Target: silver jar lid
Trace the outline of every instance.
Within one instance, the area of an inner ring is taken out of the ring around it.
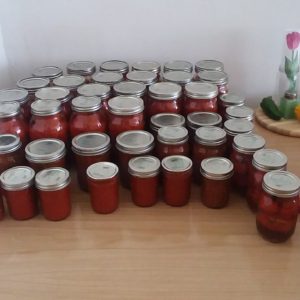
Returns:
[[[70,92],[67,88],[61,87],[45,87],[47,88],[42,88],[36,91],[35,95],[37,99],[44,100],[58,100],[62,103],[66,102],[69,100]]]
[[[69,171],[63,168],[57,167],[53,168],[49,168],[42,170],[36,174],[35,181],[36,188],[40,190],[47,191],[53,191],[62,189],[69,185],[71,181],[71,179]]]
[[[223,71],[224,69],[224,65],[222,62],[215,60],[201,60],[195,63],[195,72],[198,73],[198,72],[207,70],[208,71]]]
[[[107,99],[110,95],[111,91],[109,86],[105,84],[95,83],[88,83],[90,84],[85,84],[81,86],[77,89],[77,91],[79,95],[88,97],[95,96],[100,97],[100,99]]]
[[[173,156],[168,156],[163,159],[161,163],[163,169],[172,172],[183,172],[187,171],[191,169],[193,164],[191,159],[185,156],[181,155],[171,155]]]
[[[199,72],[200,81],[205,82],[206,82],[218,85],[222,85],[227,84],[228,80],[228,76],[225,72],[221,71],[203,71]]]
[[[129,68],[129,66],[127,62],[118,60],[110,60],[103,62],[100,66],[100,71],[103,71],[118,72],[123,74],[128,72]]]
[[[222,122],[222,118],[219,114],[211,112],[194,112],[187,115],[187,123],[188,127],[195,130],[199,128],[199,127],[208,126],[221,126]]]
[[[52,79],[56,78],[62,75],[63,75],[63,73],[62,69],[56,66],[45,66],[37,68],[33,71],[33,73],[32,75],[35,77],[47,78]]]
[[[158,133],[157,140],[162,143],[167,144],[180,144],[184,143],[188,141],[188,131],[185,127],[179,126],[164,126],[166,127],[161,127],[158,131]]]
[[[269,194],[273,195],[273,196],[285,198],[294,197],[299,195],[300,185],[300,181],[298,177],[292,173],[287,171],[282,171],[277,170],[266,173],[265,176],[264,174],[262,188]]]
[[[159,174],[160,166],[160,162],[158,158],[148,155],[150,156],[141,156],[130,159],[129,163],[128,164],[128,171],[130,175],[143,178],[153,177]]]
[[[147,153],[153,149],[154,147],[154,138],[152,134],[146,131],[140,130],[130,130],[119,134],[116,138],[116,148],[120,151],[124,153],[133,154],[143,154]]]
[[[28,78],[22,79],[18,81],[17,82],[17,86],[26,90],[31,93],[36,91],[41,88],[49,86],[50,80],[47,78],[30,77]]]
[[[27,90],[21,88],[17,88],[15,89],[4,89],[0,90],[0,103],[3,102],[11,102],[15,101],[17,102],[21,105],[27,102],[28,100],[28,94],[29,94]]]
[[[165,72],[170,71],[184,71],[192,73],[193,69],[193,64],[187,61],[181,60],[175,60],[167,62],[164,65],[163,71]]]
[[[76,62],[72,62],[67,65],[67,73],[70,74],[75,74],[84,76],[88,75],[92,75],[96,70],[96,66],[94,62],[88,61],[74,61]]]
[[[139,61],[132,64],[132,70],[145,71],[150,71],[156,73],[156,74],[160,72],[161,68],[161,64],[155,61]]]
[[[52,83],[56,86],[68,88],[70,90],[75,90],[85,82],[85,78],[83,76],[77,75],[65,75],[54,79]]]
[[[119,171],[118,166],[113,163],[109,162],[99,162],[93,164],[88,167],[86,172],[88,177],[95,180],[105,180],[110,179],[114,177],[118,174]]]
[[[205,127],[201,127],[196,130],[194,140],[199,144],[211,146],[223,145],[222,144],[226,143],[226,132],[221,128],[213,126],[203,126]]]
[[[248,133],[244,134],[239,134],[234,137],[233,144],[233,148],[237,150],[239,152],[247,154],[254,154],[254,152],[265,147],[265,139],[261,136],[251,133]]]
[[[226,93],[228,94],[222,94],[220,97],[220,99],[224,106],[240,106],[244,104],[245,102],[245,97],[231,93]]]
[[[160,114],[156,114],[151,117],[150,124],[151,129],[155,131],[158,131],[159,128],[166,126],[184,126],[185,124],[185,119],[183,115],[172,113],[158,113]]]
[[[226,118],[229,119],[243,119],[251,121],[253,120],[254,113],[253,109],[250,108],[246,106],[242,105],[243,106],[230,106],[226,108]]]
[[[115,84],[120,82],[124,79],[122,74],[121,73],[113,72],[98,72],[92,75],[93,82],[94,80],[95,82],[109,85],[111,87]]]
[[[181,86],[191,82],[193,79],[193,74],[189,72],[183,71],[170,71],[163,73],[163,79],[164,81],[176,83],[181,85]]]
[[[40,116],[47,116],[56,114],[60,112],[61,110],[61,102],[58,100],[35,100],[31,105],[31,112],[33,115]]]
[[[45,139],[38,139],[31,142],[25,147],[25,155],[27,160],[31,162],[38,163],[49,163],[57,160],[64,157],[66,153],[66,150],[65,145],[63,141],[56,139],[49,138]]]
[[[263,171],[267,171],[285,169],[287,164],[287,156],[283,153],[277,150],[271,149],[260,149],[254,153],[252,162],[253,166],[258,169]]]
[[[144,108],[144,103],[142,99],[138,97],[120,96],[118,96],[113,98],[108,101],[108,109],[110,113],[117,115],[131,115],[143,112]]]
[[[13,191],[22,190],[29,187],[33,185],[35,173],[33,169],[29,167],[25,166],[16,166],[18,167],[13,167],[3,172],[0,177],[1,185],[3,189]]]
[[[126,76],[127,80],[128,80],[136,82],[140,82],[148,86],[156,82],[157,80],[157,74],[153,72],[149,71],[132,71],[128,73],[127,74]]]
[[[133,96],[140,97],[144,95],[146,91],[146,85],[140,82],[127,81],[123,81],[118,83],[113,86],[114,93],[118,96]]]
[[[177,99],[181,96],[182,92],[182,90],[181,86],[175,83],[169,82],[159,82],[154,84],[149,87],[149,93],[152,98],[160,100],[164,100]]]
[[[218,91],[217,86],[209,83],[193,82],[186,84],[185,89],[185,95],[190,98],[201,99],[210,99],[214,98],[218,95]]]
[[[224,129],[228,135],[233,136],[244,133],[251,133],[254,127],[253,123],[250,121],[242,119],[231,119],[224,122]]]
[[[234,170],[233,164],[229,159],[221,157],[211,157],[213,158],[209,158],[202,160],[200,168],[200,172],[202,176],[209,179],[218,180],[223,180],[231,178],[233,176]]]
[[[97,97],[91,97],[79,96],[72,99],[71,106],[72,110],[78,112],[91,112],[98,111],[101,107],[101,99],[100,99]]]
[[[15,116],[19,114],[20,112],[20,105],[18,102],[14,101],[15,102],[0,102],[0,118],[6,118]]]
[[[86,156],[90,156],[99,155],[105,153],[110,150],[111,146],[110,142],[110,138],[107,134],[103,133],[84,133],[76,136],[72,139],[72,151],[77,154],[79,155]]]
[[[19,137],[15,135],[11,134],[0,134],[0,154],[4,154],[13,152],[19,149],[22,145],[22,144]]]

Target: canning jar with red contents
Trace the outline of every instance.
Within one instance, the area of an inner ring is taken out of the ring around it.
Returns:
[[[98,72],[94,74],[93,74],[92,78],[95,83],[105,84],[109,86],[111,89],[112,90],[113,85],[118,83],[124,80],[123,76],[121,73],[113,72]]]
[[[113,98],[108,101],[108,109],[109,115],[108,131],[113,143],[118,134],[130,130],[143,130],[145,126],[144,115],[143,110],[144,112],[144,104],[142,99],[137,97],[131,97],[119,96]]]
[[[70,130],[70,134],[72,138],[79,134],[89,132],[98,132],[102,133],[106,131],[107,127],[107,123],[105,114],[102,108],[101,100],[96,97],[90,97],[78,96],[72,100],[72,114],[69,122]]]
[[[227,120],[232,119],[242,119],[244,120],[253,121],[254,115],[254,110],[246,106],[242,105],[243,106],[233,106],[226,108],[226,112],[225,117]]]
[[[220,96],[223,94],[227,94],[228,92],[228,76],[225,72],[221,71],[200,71],[198,74],[199,79],[201,82],[210,83],[216,85],[218,88],[218,96]]]
[[[119,189],[118,166],[110,162],[99,162],[89,166],[87,170],[88,185],[90,196],[91,205],[93,209],[96,213],[104,214],[108,214],[114,212],[118,208],[119,204]]]
[[[100,71],[105,72],[116,72],[122,74],[123,77],[126,78],[126,74],[127,74],[129,70],[129,66],[127,62],[118,60],[111,60],[103,62],[100,66]]]
[[[258,135],[251,133],[246,134],[240,134],[235,137],[233,143],[233,147],[230,158],[234,165],[234,170],[233,183],[235,188],[244,194],[245,194],[248,186],[248,181],[249,171],[252,164],[253,155],[256,151],[261,149],[265,147],[265,142],[264,138]]]
[[[41,171],[36,174],[35,181],[35,185],[37,189],[38,193],[38,197],[40,201],[42,213],[47,220],[54,221],[59,221],[64,219],[68,217],[71,213],[71,207],[70,186],[71,178],[69,173],[66,169],[62,168],[49,168]]]
[[[193,78],[193,74],[189,72],[183,71],[169,71],[164,73],[163,74],[163,81],[170,82],[172,82],[178,84],[184,88],[186,84],[192,82]]]
[[[138,206],[145,207],[153,206],[157,202],[158,196],[159,175],[160,167],[160,160],[153,156],[141,156],[139,157],[133,158],[129,161],[128,166],[128,170],[130,175],[131,197],[134,204]]]
[[[252,165],[249,170],[248,180],[247,197],[246,197],[249,208],[253,211],[257,211],[258,201],[260,196],[262,192],[262,184],[264,175],[268,172],[274,170],[286,170],[287,162],[287,157],[281,152],[277,150],[269,149],[262,149],[255,152],[253,156]]]
[[[27,122],[26,122],[21,114],[20,107],[19,103],[15,102],[0,102],[0,134],[13,134],[19,136],[23,145],[26,145],[28,141],[28,127]]]
[[[70,74],[83,76],[85,78],[85,82],[88,83],[92,82],[92,76],[95,72],[96,70],[96,66],[94,62],[88,61],[76,61],[69,63],[67,66],[67,73]]]
[[[78,96],[77,91],[78,87],[84,84],[85,83],[85,79],[83,76],[77,75],[63,75],[53,80],[53,85],[56,86],[66,88],[70,91],[71,97],[71,99],[76,97]]]
[[[201,196],[201,200],[204,205],[209,208],[217,209],[222,208],[228,205],[229,200],[230,196],[231,183],[231,179],[233,175],[233,166],[232,162],[228,159],[221,157],[213,157],[205,159],[201,162],[201,166],[200,170],[202,177]]]
[[[119,83],[118,83],[113,86],[113,92],[115,96],[124,96],[139,97],[143,99],[145,101],[147,100],[146,95],[146,85],[140,82],[127,81],[123,81]]]
[[[34,188],[33,186],[35,173],[33,169],[23,166],[17,166],[19,167],[14,167],[7,170],[2,173],[0,178],[2,190],[4,197],[6,201],[9,213],[11,217],[17,220],[24,220],[29,219],[35,216],[38,211]]]
[[[103,133],[86,133],[75,136],[72,141],[72,150],[75,155],[77,177],[79,185],[82,190],[87,191],[88,189],[87,178],[86,171],[89,166],[95,163],[105,161],[110,161],[110,148],[111,148],[109,136]]]
[[[33,74],[32,74],[34,77],[45,78],[49,79],[51,85],[53,84],[53,80],[63,75],[63,70],[60,68],[56,66],[44,66],[42,67],[36,68],[33,72]]]
[[[189,139],[188,130],[181,126],[167,126],[159,129],[158,131],[157,140],[155,148],[155,154],[161,161],[165,156],[176,155],[180,155],[189,156],[190,150],[188,139]]]
[[[158,81],[160,77],[161,66],[160,63],[153,61],[139,61],[132,64],[132,70],[139,71],[147,71],[154,72],[156,75]]]
[[[276,243],[284,242],[290,238],[293,234],[297,223],[298,211],[298,204],[300,184],[299,178],[295,175],[286,171],[279,171],[271,171],[264,175],[262,187],[263,191],[260,195],[258,205],[258,209],[256,217],[256,223],[257,229],[263,238],[271,242]]]
[[[163,179],[163,196],[165,201],[168,205],[175,206],[182,206],[187,204],[189,200],[190,196],[192,176],[192,161],[188,157],[179,155],[172,156],[168,156],[163,159],[161,163],[162,167]]]
[[[66,119],[64,115],[61,111],[61,105],[60,101],[56,100],[37,100],[32,103],[31,108],[32,115],[29,126],[29,134],[30,140],[34,140],[44,138],[54,138],[59,139],[66,143],[68,142],[68,125]]]
[[[133,130],[127,131],[122,133],[117,136],[116,140],[116,144],[115,146],[117,150],[117,160],[120,171],[120,177],[122,185],[126,188],[130,188],[130,177],[128,171],[128,163],[130,159],[135,157],[144,155],[151,154],[154,147],[154,138],[152,134],[146,131],[140,130]]]
[[[193,64],[187,61],[181,60],[171,60],[173,61],[169,61],[164,64],[163,71],[164,73],[170,71],[183,71],[187,72],[192,73],[193,69]]]
[[[236,107],[243,106],[245,102],[245,97],[237,95],[232,93],[227,93],[229,94],[224,94],[219,97],[218,108],[218,113],[222,116],[223,120],[225,119],[226,111],[227,108],[232,106]]]
[[[37,172],[44,169],[54,167],[65,167],[66,163],[66,159],[65,158],[66,154],[66,150],[64,142],[60,140],[56,139],[37,139],[28,144],[25,148],[25,156],[28,163],[30,167],[34,169],[36,173]]]
[[[224,65],[222,62],[215,60],[202,60],[195,63],[195,72],[198,73],[202,71],[224,71]]]

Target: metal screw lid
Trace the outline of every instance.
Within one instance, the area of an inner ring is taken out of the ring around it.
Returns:
[[[83,76],[77,75],[65,75],[54,79],[52,83],[56,86],[68,88],[70,90],[75,90],[85,82],[85,78]]]
[[[239,134],[234,137],[233,144],[233,148],[237,150],[239,152],[247,154],[254,154],[254,152],[265,147],[265,139],[261,136],[251,133],[248,133],[244,134]]]
[[[185,156],[181,155],[171,155],[173,156],[168,156],[163,159],[161,163],[163,169],[172,172],[182,172],[187,171],[191,169],[193,164],[191,159]]]
[[[152,134],[146,131],[140,130],[130,130],[119,134],[116,138],[116,148],[121,152],[131,154],[145,154],[151,151],[154,147],[154,138]]]
[[[150,122],[150,126],[152,130],[156,131],[160,130],[158,129],[165,126],[184,126],[185,124],[185,119],[183,115],[172,113],[161,113],[152,116]]]
[[[200,169],[200,173],[206,178],[216,180],[223,180],[231,178],[233,176],[234,170],[233,164],[229,159],[222,157],[211,157],[213,158],[209,158],[202,160]]]
[[[28,101],[28,94],[29,94],[27,90],[19,88],[15,88],[17,89],[4,89],[0,90],[0,102],[11,102],[15,101],[19,103],[22,105]]]
[[[19,114],[20,112],[20,105],[18,102],[14,101],[12,102],[0,102],[0,118],[6,118],[15,116]]]
[[[21,147],[22,144],[19,137],[15,135],[11,134],[0,134],[0,154],[4,154],[13,152],[17,150]]]
[[[213,126],[203,126],[205,127],[201,127],[196,130],[194,140],[199,144],[211,146],[223,145],[222,144],[226,143],[226,132],[221,128]]]
[[[71,179],[69,171],[63,168],[55,167],[57,168],[49,168],[42,170],[36,174],[35,181],[36,188],[40,190],[47,191],[53,191],[62,189],[69,185],[71,181]]]
[[[273,195],[273,196],[285,198],[294,197],[299,195],[300,185],[300,181],[298,177],[292,173],[287,171],[283,171],[275,170],[265,174],[263,178],[263,182],[262,186],[263,190],[269,194]]]
[[[142,99],[138,97],[120,96],[118,96],[113,98],[108,101],[108,109],[110,113],[117,115],[131,115],[143,112],[144,108],[144,103]]]
[[[242,105],[243,106],[230,106],[226,108],[226,118],[229,119],[243,119],[247,120],[252,121],[254,116],[254,110],[246,106]]]
[[[94,62],[88,61],[74,61],[76,62],[72,62],[67,65],[67,73],[70,74],[75,74],[84,76],[88,75],[92,75],[96,70],[96,66]]]
[[[182,90],[181,86],[175,83],[169,82],[159,82],[154,84],[149,87],[149,93],[151,97],[152,98],[160,100],[166,100],[177,99],[181,96],[182,92]]]
[[[224,129],[228,135],[233,136],[244,133],[251,133],[254,127],[253,123],[250,121],[242,119],[231,119],[224,122]]]
[[[115,72],[99,72],[92,75],[93,82],[94,80],[95,82],[109,85],[111,87],[115,84],[120,82],[124,79],[122,74]]]
[[[36,91],[35,95],[37,99],[44,100],[58,100],[62,103],[66,102],[69,100],[70,92],[67,88],[61,87],[45,87],[47,88],[42,88]]]
[[[162,143],[167,144],[180,144],[184,143],[188,141],[188,131],[185,127],[179,126],[164,126],[166,127],[161,127],[158,131],[158,133],[157,140]]]
[[[0,177],[1,185],[3,189],[13,191],[22,190],[29,187],[33,185],[35,173],[33,169],[29,167],[25,166],[16,166],[18,167],[13,167],[3,172]]]
[[[186,84],[192,81],[193,79],[193,74],[189,72],[183,71],[168,71],[163,74],[163,77],[164,81],[176,83],[181,85],[181,86]]]
[[[181,60],[175,60],[167,62],[164,65],[163,71],[165,72],[170,71],[184,71],[192,73],[193,69],[193,64],[187,61]]]
[[[195,68],[195,72],[198,73],[198,72],[207,70],[210,71],[223,71],[224,69],[224,65],[222,62],[215,60],[201,60],[197,62],[196,61]]]
[[[198,129],[199,127],[208,126],[221,126],[222,122],[222,118],[219,114],[211,112],[194,112],[187,115],[187,123],[188,127],[194,130]]]
[[[228,80],[228,76],[225,72],[221,71],[203,71],[199,72],[200,81],[202,82],[206,82],[218,85],[222,85],[227,84]]]
[[[220,97],[221,103],[222,101],[223,106],[236,106],[243,105],[245,102],[245,97],[231,93],[226,93],[228,94],[222,94]]]
[[[146,91],[146,85],[140,82],[127,81],[123,81],[118,83],[113,86],[114,93],[118,96],[131,96],[140,97],[144,95]]]
[[[86,172],[88,177],[95,180],[105,180],[110,179],[114,177],[118,174],[119,171],[118,166],[113,163],[109,162],[99,162],[93,164],[88,167]]]
[[[109,86],[105,84],[95,83],[91,83],[89,84],[85,84],[81,86],[77,89],[77,91],[79,95],[88,97],[95,96],[100,97],[100,99],[107,99],[110,95],[111,91]]]
[[[254,153],[252,163],[254,167],[258,169],[263,171],[267,171],[285,169],[287,164],[287,156],[283,153],[277,150],[273,149],[260,149]]]
[[[153,177],[159,174],[160,164],[160,163],[159,159],[153,156],[141,156],[130,159],[130,160],[128,164],[128,172],[133,176],[144,178]]]
[[[50,80],[47,78],[30,77],[28,78],[22,79],[18,81],[17,82],[17,86],[26,90],[30,93],[34,92],[41,88],[49,86]]]
[[[149,71],[132,71],[128,73],[127,74],[126,76],[127,80],[128,80],[136,82],[140,82],[148,86],[156,82],[157,80],[157,74],[153,72]]]
[[[35,77],[46,78],[53,79],[58,77],[62,75],[63,75],[63,73],[62,69],[56,66],[45,66],[37,68],[33,71],[33,73],[32,75]]]
[[[31,111],[32,115],[41,116],[47,116],[56,114],[60,112],[61,110],[61,102],[58,100],[35,100],[31,105]]]
[[[102,106],[101,101],[102,100],[97,97],[91,97],[79,96],[72,99],[71,106],[72,110],[78,112],[91,112],[98,111],[101,107]]]
[[[103,133],[85,133],[75,136],[72,140],[72,151],[77,154],[84,156],[90,156],[97,155],[105,153],[110,150],[111,146],[110,142],[110,138],[107,134]]]
[[[196,82],[192,82],[185,85],[185,95],[189,97],[189,98],[202,99],[210,99],[215,98],[218,94],[218,90],[216,85],[211,84],[207,83]]]
[[[38,163],[49,163],[57,160],[64,157],[66,153],[66,150],[64,142],[60,140],[56,139],[48,138],[50,139],[38,139],[31,142],[25,147],[25,155],[27,160],[31,162]]]
[[[132,64],[132,70],[145,71],[151,71],[157,74],[158,73],[160,72],[161,68],[161,67],[160,63],[153,61],[139,61]]]
[[[103,71],[118,72],[123,74],[128,72],[129,68],[129,66],[127,62],[118,60],[110,60],[103,62],[100,66],[100,71]]]

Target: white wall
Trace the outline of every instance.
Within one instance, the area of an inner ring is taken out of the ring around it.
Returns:
[[[136,60],[145,59],[153,59],[163,62],[170,59],[185,59],[193,62],[205,58],[215,58],[223,61],[230,76],[230,90],[246,95],[253,106],[262,96],[272,94],[275,89],[277,69],[282,56],[283,36],[286,28],[300,28],[300,0],[253,0],[249,1],[237,0],[115,0],[1,0],[0,19],[2,30],[4,49],[2,49],[0,35],[0,64],[1,78],[10,78],[4,66],[6,57],[13,77],[9,82],[13,86],[14,81],[30,74],[34,67],[53,64],[63,66],[70,61],[78,59],[90,59],[98,64],[107,59],[123,59],[131,63]],[[0,82],[1,87],[8,84],[7,79]]]

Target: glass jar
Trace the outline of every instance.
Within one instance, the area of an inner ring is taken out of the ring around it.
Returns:
[[[106,214],[114,212],[118,208],[119,202],[119,186],[118,169],[117,165],[110,162],[98,162],[88,167],[87,172],[88,184],[90,195],[91,205],[93,209],[96,213]]]
[[[163,172],[163,196],[165,201],[168,205],[175,206],[182,206],[187,204],[189,200],[190,196],[191,187],[192,171],[192,161],[188,157],[179,155],[172,156],[168,156],[163,159],[161,163]]]
[[[157,141],[155,149],[155,153],[157,157],[161,160],[166,156],[175,155],[180,155],[189,156],[190,149],[188,139],[189,137],[187,129],[181,126],[168,126],[158,129]]]
[[[220,96],[223,94],[227,94],[228,92],[228,76],[225,72],[221,71],[202,71],[198,73],[199,79],[201,82],[210,83],[218,86],[218,95]]]
[[[164,73],[170,71],[183,71],[191,73],[193,72],[193,64],[187,61],[181,60],[172,60],[174,61],[169,61],[164,64],[163,71]]]
[[[15,102],[0,102],[0,134],[13,134],[19,136],[23,145],[26,145],[28,141],[28,127],[27,122],[26,122],[21,114],[20,107],[19,103]]]
[[[117,96],[124,96],[139,97],[146,101],[146,85],[140,82],[126,81],[122,81],[122,82],[115,84],[113,87],[114,94]]]
[[[38,139],[28,144],[25,148],[25,155],[26,159],[31,167],[37,172],[44,169],[54,167],[65,167],[65,161],[66,151],[65,144],[61,140],[55,139]]]
[[[230,158],[234,165],[234,171],[233,182],[235,188],[245,194],[248,185],[248,181],[249,171],[252,163],[253,155],[257,150],[264,148],[265,144],[264,138],[258,135],[251,133],[246,134],[240,134],[235,137],[233,143],[233,147]]]
[[[88,187],[87,180],[86,171],[89,166],[95,163],[105,161],[110,161],[110,148],[111,148],[109,136],[103,133],[86,133],[75,136],[72,141],[72,151],[74,152],[76,165],[77,177],[79,185],[82,190],[87,191]]]
[[[71,95],[71,99],[78,96],[77,93],[77,91],[78,87],[85,83],[85,79],[83,76],[77,75],[65,75],[54,79],[53,81],[53,85],[56,86],[66,88],[70,91]]]
[[[96,83],[104,84],[108,85],[112,90],[113,85],[118,83],[124,80],[123,75],[119,73],[113,72],[96,72],[92,77],[93,81]]]
[[[156,74],[157,80],[159,80],[161,67],[160,63],[153,61],[139,61],[132,64],[132,70],[141,71],[148,71],[153,72]]]
[[[68,124],[63,113],[61,111],[61,105],[60,101],[56,100],[37,100],[32,103],[31,107],[31,111],[32,115],[29,125],[29,136],[31,141],[34,140],[44,138],[53,138],[61,140],[66,143],[68,142]]]
[[[184,115],[188,115],[189,113],[198,112],[218,112],[217,99],[218,91],[216,86],[212,84],[206,83],[197,82],[188,83],[185,87],[184,110]]]
[[[157,74],[153,72],[149,71],[132,71],[128,73],[127,72],[126,79],[130,81],[143,83],[146,87],[148,87],[152,84],[156,82],[157,82]]]
[[[135,157],[144,155],[151,154],[154,147],[154,138],[152,134],[148,132],[141,130],[132,130],[121,133],[117,136],[116,141],[117,157],[118,165],[120,169],[120,177],[122,185],[126,188],[130,188],[130,177],[128,171],[128,163],[130,159]]]
[[[298,209],[300,182],[298,176],[286,171],[276,171],[278,170],[269,172],[264,176],[262,185],[263,191],[260,195],[258,205],[258,211],[256,217],[256,223],[258,232],[267,240],[275,243],[284,242],[290,238],[293,234],[297,223]]]
[[[88,83],[92,82],[92,75],[94,74],[96,70],[96,66],[94,62],[88,61],[76,61],[68,64],[66,68],[67,68],[67,73],[70,74],[80,75],[84,77],[85,78],[85,82]]]
[[[4,219],[5,215],[5,211],[3,202],[2,197],[0,197],[0,221]],[[1,196],[1,192],[0,195]]]
[[[243,106],[245,102],[245,98],[242,96],[237,95],[232,93],[227,93],[229,94],[224,94],[219,97],[218,106],[218,111],[224,120],[225,119],[226,111],[227,108],[232,106],[236,107],[237,106]]]
[[[118,60],[111,60],[103,62],[100,66],[100,71],[105,72],[117,72],[122,74],[125,79],[127,74],[129,70],[129,66],[127,62]]]
[[[69,173],[70,172],[63,168],[49,168],[41,171],[36,174],[35,181],[35,185],[38,191],[38,195],[40,202],[42,211],[44,216],[47,220],[54,221],[59,221],[64,219],[68,217],[71,213],[71,207],[70,186],[71,178]]]
[[[153,156],[141,156],[139,157],[133,158],[129,161],[128,166],[128,171],[130,175],[131,197],[134,204],[138,206],[145,207],[153,206],[157,202],[158,196],[159,175],[160,163],[159,159]]]
[[[195,63],[195,72],[198,73],[202,71],[224,71],[224,65],[222,62],[215,60],[201,60]]]
[[[34,188],[33,186],[35,173],[33,169],[23,166],[17,166],[19,167],[14,167],[7,170],[2,173],[0,178],[2,190],[2,192],[7,203],[8,210],[11,217],[17,220],[24,220],[29,219],[33,217],[37,214],[38,210],[36,201]]]
[[[254,116],[254,112],[253,109],[243,105],[244,106],[234,106],[226,108],[226,114],[225,116],[227,120],[232,119],[242,119],[250,121],[253,121]]]
[[[262,184],[264,175],[268,172],[274,170],[286,170],[287,162],[287,157],[281,152],[277,150],[269,149],[262,149],[255,152],[253,156],[252,165],[249,170],[248,182],[247,195],[247,201],[249,208],[253,211],[257,210],[259,196],[261,195],[262,191]]]
[[[108,101],[108,109],[109,115],[108,131],[113,143],[118,134],[130,130],[143,130],[145,125],[143,110],[144,112],[144,104],[142,99],[137,97],[131,97],[119,96],[113,98]]]
[[[56,66],[45,66],[37,68],[33,71],[33,77],[46,78],[50,80],[50,84],[52,84],[54,79],[59,77],[63,75],[63,70],[60,68]]]
[[[185,85],[193,80],[193,76],[192,73],[184,71],[169,71],[165,73],[163,73],[163,81],[170,82],[172,82],[178,84],[184,88]]]

